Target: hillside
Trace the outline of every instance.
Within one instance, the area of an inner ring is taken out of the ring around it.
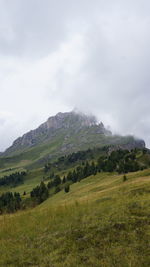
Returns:
[[[97,267],[102,266],[107,267],[134,266],[132,267],[150,266],[150,260],[149,242],[150,232],[150,222],[149,217],[150,207],[149,203],[150,199],[150,151],[144,148],[140,149],[124,150],[129,146],[117,145],[107,146],[109,145],[81,151],[60,157],[53,161],[50,161],[40,168],[24,171],[13,169],[1,170],[0,175],[0,248],[0,266],[24,267],[29,266],[51,267],[73,266],[86,267],[84,266]],[[69,191],[65,190],[69,185]]]
[[[98,147],[102,147],[106,145],[116,145],[116,146],[128,149],[132,149],[136,147],[141,148],[145,147],[144,141],[136,139],[132,136],[124,136],[112,135],[112,133],[104,127],[103,123],[98,123],[94,116],[88,116],[84,114],[73,112],[66,113],[59,113],[55,116],[51,117],[44,123],[36,129],[31,131],[27,133],[15,140],[12,146],[8,148],[5,152],[1,154],[0,159],[0,168],[5,169],[10,167],[17,168],[21,167],[30,168],[36,168],[42,166],[46,162],[50,160],[54,160],[60,156],[81,150],[85,150],[89,148]]]
[[[92,176],[76,184],[72,185],[70,192],[66,194],[62,191],[46,201],[36,208],[31,210],[17,213],[13,215],[0,216],[0,255],[0,266],[10,266],[14,267],[33,266],[45,267],[50,266],[58,267],[67,266],[80,267],[89,266],[100,267],[98,266],[111,267],[130,266],[134,267],[149,266],[150,262],[149,240],[150,236],[150,225],[149,221],[150,207],[149,203],[150,199],[150,170],[143,170],[145,171],[129,174],[127,176],[128,180],[124,183],[121,175],[103,173]]]
[[[65,175],[67,181],[71,184],[89,176],[98,172],[115,172],[124,174],[129,172],[133,172],[150,168],[150,151],[147,149],[135,149],[129,152],[128,150],[122,150],[112,146],[105,146],[107,147],[99,148],[89,149],[85,151],[80,151],[67,155],[68,156],[59,157],[56,161],[52,162],[51,161],[45,164],[40,168],[28,170],[26,171],[22,168],[13,168],[2,170],[0,170],[0,193],[9,191],[14,192],[19,192],[22,196],[25,190],[26,192],[26,198],[30,197],[30,193],[32,189],[43,181],[47,184],[55,179],[55,176],[59,175],[62,181]],[[65,187],[59,183],[58,186]]]

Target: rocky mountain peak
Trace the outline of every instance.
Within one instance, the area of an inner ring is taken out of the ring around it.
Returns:
[[[36,152],[38,157],[42,156],[40,151],[45,151],[50,158],[52,155],[56,155],[65,153],[69,153],[73,151],[78,151],[82,148],[83,149],[87,149],[91,147],[101,146],[114,144],[115,145],[127,144],[127,149],[137,147],[144,147],[145,145],[143,141],[139,142],[141,140],[135,140],[134,137],[130,137],[113,136],[111,132],[105,128],[102,122],[98,124],[96,117],[92,115],[88,115],[75,111],[71,111],[73,112],[57,113],[55,116],[49,117],[47,121],[42,124],[36,129],[32,130],[15,140],[12,146],[7,149],[3,154],[5,156],[15,155],[19,153],[22,153],[31,149],[39,151],[40,152]]]
[[[64,113],[60,112],[55,115],[56,116],[49,117],[47,121],[40,125],[37,129],[33,130],[32,130],[15,140],[12,146],[6,150],[5,154],[8,154],[14,151],[19,150],[25,149],[39,144],[48,140],[52,140],[54,138],[61,132],[67,137],[72,135],[72,133],[77,133],[82,129],[94,127],[93,131],[98,134],[104,134],[108,135],[112,133],[106,130],[103,124],[103,123],[98,124],[96,117],[92,115],[88,115],[81,113],[73,111],[71,112],[66,112]]]
[[[71,112],[60,113],[62,112],[57,113],[55,116],[50,117],[47,121],[40,126],[40,128],[49,129],[54,129],[67,128],[71,128],[76,126],[77,128],[80,127],[85,127],[83,126],[89,127],[97,124],[97,120],[96,117],[83,114],[84,113],[77,113],[73,111]]]

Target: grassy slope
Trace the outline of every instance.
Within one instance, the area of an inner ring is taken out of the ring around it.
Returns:
[[[127,175],[128,179],[126,182],[122,182],[122,176],[111,174],[102,173],[88,178],[71,186],[71,191],[67,194],[61,192],[50,198],[42,204],[34,209],[23,212],[19,212],[13,215],[0,216],[0,266],[15,266],[20,267],[24,266],[55,267],[70,266],[74,267],[81,266],[91,266],[95,267],[104,266],[120,266],[118,267],[127,266],[150,266],[150,251],[149,247],[150,233],[150,169],[144,171]]]
[[[0,194],[4,192],[10,191],[13,192],[19,192],[21,195],[22,196],[25,190],[27,194],[26,196],[27,198],[30,194],[30,193],[34,187],[38,185],[42,180],[43,176],[43,172],[42,169],[38,169],[33,171],[27,172],[27,175],[25,177],[24,183],[21,184],[15,187],[11,187],[11,188],[8,186],[0,187]]]
[[[11,187],[13,188],[7,187],[0,187],[0,193],[7,192],[7,191],[18,192],[22,195],[25,190],[27,194],[26,197],[28,197],[29,196],[32,189],[43,180],[43,177],[46,184],[49,180],[49,178],[48,178],[51,172],[52,171],[45,173],[43,168],[44,167],[40,168],[39,168],[27,171],[27,175],[25,178],[24,183],[16,187]],[[62,177],[68,173],[69,171],[73,171],[77,166],[81,164],[81,162],[79,161],[66,166],[67,165],[62,164],[61,167],[61,171],[59,171],[59,168],[54,171],[56,175],[57,174],[58,174]],[[143,165],[150,166],[150,154],[143,155],[142,151],[139,151],[137,154],[137,159],[138,163],[142,166]],[[8,169],[0,169],[0,178],[6,176],[4,175],[9,175],[17,171],[23,171],[27,170],[23,167],[14,167],[12,168],[9,164]],[[99,151],[95,151],[93,155],[94,155],[94,159],[90,160],[92,161],[94,160],[96,164],[96,160],[100,157],[99,156],[104,154],[104,152]]]
[[[55,159],[62,155],[67,154],[81,150],[85,150],[97,146],[101,147],[106,145],[113,144],[129,144],[133,143],[134,139],[132,136],[120,137],[122,136],[104,136],[106,135],[96,133],[96,126],[89,128],[84,128],[76,132],[74,129],[66,132],[66,130],[62,129],[57,132],[56,136],[51,139],[44,142],[40,142],[35,146],[28,148],[21,148],[9,154],[9,156],[3,158],[3,156],[0,157],[0,169],[7,169],[8,167],[17,168],[24,168],[26,167],[30,169],[37,168],[43,166],[46,161],[50,158]],[[69,137],[65,138],[68,133]]]

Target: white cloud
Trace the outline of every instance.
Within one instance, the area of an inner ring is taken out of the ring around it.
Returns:
[[[0,119],[0,150],[6,148],[14,139],[28,130],[36,127],[50,116],[60,111],[72,110],[75,106],[83,111],[93,112],[107,125],[111,126],[113,130],[125,134],[132,133],[145,139],[150,147],[150,128],[149,118],[150,80],[149,75],[150,61],[149,48],[150,44],[149,29],[150,22],[149,11],[150,4],[148,0],[128,1],[100,1],[96,0],[93,2],[85,0],[79,1],[61,0],[53,1],[46,0],[42,2],[38,0],[17,1],[0,1]]]
[[[5,125],[1,123],[0,126],[0,136],[4,134],[4,130],[8,130],[10,124],[15,128],[8,132],[11,135],[11,131],[16,131],[16,135],[22,134],[26,131],[37,126],[45,120],[49,116],[56,113],[60,110],[69,110],[73,106],[65,105],[59,96],[60,95],[64,85],[69,85],[71,80],[75,79],[79,72],[84,56],[82,37],[78,34],[76,34],[65,42],[62,43],[57,51],[49,54],[45,57],[31,61],[31,62],[23,58],[21,60],[16,57],[13,58],[1,57],[0,61],[0,65],[3,73],[1,79],[1,88],[0,95],[1,93],[0,104],[0,115],[2,115],[2,120],[5,121]],[[6,140],[1,142],[1,148],[4,148],[13,141],[11,137],[8,140],[8,144]],[[67,91],[70,87],[66,87]]]

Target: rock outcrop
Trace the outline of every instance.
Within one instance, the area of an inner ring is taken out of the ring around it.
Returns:
[[[59,130],[62,131],[66,131],[65,139],[69,138],[72,131],[75,133],[79,132],[82,129],[88,128],[92,128],[92,126],[95,126],[94,132],[100,134],[111,135],[111,132],[105,129],[103,123],[98,124],[97,120],[95,116],[88,116],[84,114],[80,113],[72,112],[61,113],[61,112],[54,116],[50,117],[47,121],[34,130],[32,130],[15,140],[10,148],[7,149],[4,153],[5,155],[16,151],[22,149],[24,149],[35,146],[42,142],[45,142],[54,138],[59,132]]]
[[[0,157],[12,156],[17,155],[18,159],[27,160],[29,159],[35,161],[41,159],[56,157],[61,155],[70,153],[98,146],[113,145],[119,148],[126,149],[130,150],[136,147],[140,148],[144,148],[145,144],[143,140],[136,139],[132,136],[126,136],[112,135],[112,133],[104,127],[103,123],[98,123],[97,119],[93,116],[89,116],[81,113],[73,112],[68,112],[64,113],[59,113],[55,116],[51,117],[44,123],[38,127],[38,128],[27,133],[15,140],[11,147],[8,148]]]

